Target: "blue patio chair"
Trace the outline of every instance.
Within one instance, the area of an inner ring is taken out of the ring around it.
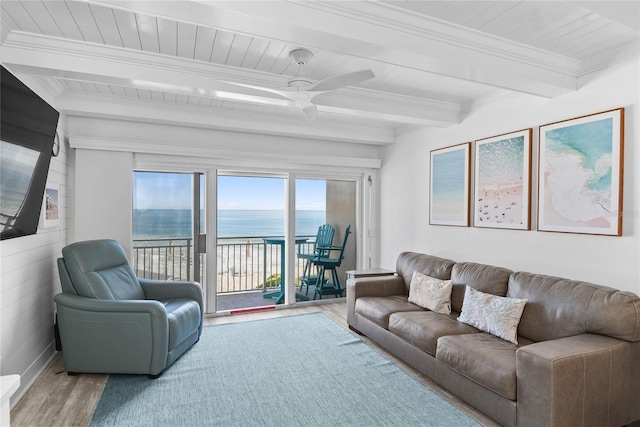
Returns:
[[[318,278],[317,274],[312,275],[313,260],[316,256],[317,251],[325,247],[332,245],[335,229],[331,224],[323,224],[318,229],[314,245],[313,250],[308,253],[298,253],[297,255],[299,259],[305,260],[305,264],[302,276],[299,277],[300,285],[300,291],[302,291],[303,286],[306,286],[306,290],[305,294],[308,294],[309,284],[315,284]]]
[[[345,289],[341,286],[337,270],[340,266],[344,257],[344,252],[350,232],[351,224],[345,230],[343,241],[341,246],[324,246],[317,249],[314,257],[311,262],[319,270],[315,284],[314,300],[317,294],[320,300],[324,295],[334,295],[335,297],[342,296]],[[331,282],[324,276],[328,269],[331,271]]]

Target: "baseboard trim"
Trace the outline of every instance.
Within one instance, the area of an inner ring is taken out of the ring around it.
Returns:
[[[45,349],[34,361],[20,376],[20,386],[18,389],[10,399],[10,406],[12,410],[23,396],[48,366],[56,355],[55,346],[55,341],[51,341],[49,345]]]

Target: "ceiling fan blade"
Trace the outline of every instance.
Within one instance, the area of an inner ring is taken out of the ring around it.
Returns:
[[[327,78],[317,83],[308,89],[308,91],[312,91],[325,92],[356,84],[374,78],[375,74],[370,70],[364,70],[360,71],[349,73]]]
[[[316,119],[318,115],[318,111],[316,105],[312,103],[308,103],[308,104],[301,106],[301,110],[305,115],[308,120],[314,120]]]
[[[275,94],[285,99],[292,100],[293,98],[287,94],[291,92],[264,87],[228,81],[222,81],[220,82],[226,83],[237,86],[268,93]]]

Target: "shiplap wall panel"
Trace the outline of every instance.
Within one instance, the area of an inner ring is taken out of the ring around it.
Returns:
[[[184,58],[190,59],[194,59],[194,54],[197,30],[196,26],[182,22],[177,22],[177,56]]]
[[[211,57],[211,62],[218,64],[225,64],[228,56],[231,45],[233,41],[233,34],[228,32],[218,30],[215,37],[213,49]]]
[[[21,386],[11,400],[12,407],[46,366],[55,353],[53,330],[55,307],[53,296],[61,291],[56,261],[61,254],[62,247],[67,244],[69,202],[68,191],[68,150],[65,140],[66,118],[61,115],[58,128],[61,139],[61,147],[59,155],[51,159],[47,183],[59,185],[60,227],[46,228],[39,227],[36,234],[7,240],[0,242],[0,324],[0,375],[15,374],[21,375]]]
[[[95,19],[89,5],[90,4],[71,1],[66,3],[73,16],[75,22],[82,34],[85,41],[96,43],[104,44],[104,40],[96,24]]]
[[[117,9],[113,9],[113,13],[121,39],[125,48],[140,50],[142,49],[140,39],[139,31],[137,26],[137,22],[133,13]]]
[[[70,9],[66,3],[61,1],[52,1],[48,2],[45,2],[44,5],[60,30],[64,37],[76,40],[84,40],[81,32],[71,13]]]
[[[119,47],[123,47],[123,43],[114,15],[114,10],[104,7],[94,5],[90,5],[89,7],[93,15],[96,24],[105,44]]]
[[[251,39],[251,42],[246,52],[245,56],[241,65],[244,68],[252,69],[256,69],[257,65],[269,44],[268,40],[255,37]]]
[[[247,52],[251,42],[251,37],[240,34],[235,34],[231,46],[231,50],[227,58],[226,65],[236,67],[240,67],[242,64]]]
[[[17,26],[18,29],[22,31],[31,32],[38,34],[42,33],[39,27],[21,3],[15,2],[1,2],[0,5],[4,16],[6,14],[10,15]]]
[[[152,16],[141,14],[135,14],[136,18],[142,50],[147,52],[160,53],[158,26],[158,20]]]
[[[31,17],[38,16],[37,24],[38,28],[43,32],[41,33],[60,37],[64,35],[47,9],[42,2],[38,1],[24,2],[23,5],[27,12]]]
[[[209,62],[210,60],[216,33],[215,29],[204,27],[198,27],[197,32],[195,43],[194,54],[194,59],[205,62]]]
[[[285,53],[285,44],[281,42],[274,41],[270,41],[266,47],[263,53],[255,67],[256,70],[265,72],[269,72],[278,58]]]
[[[177,22],[162,18],[158,18],[157,22],[159,38],[159,43],[160,53],[166,55],[173,56],[177,56]]]

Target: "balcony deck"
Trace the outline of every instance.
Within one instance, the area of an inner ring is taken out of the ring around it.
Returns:
[[[275,299],[263,297],[264,292],[259,290],[257,291],[245,291],[234,293],[229,293],[219,294],[217,298],[217,310],[218,312],[266,306],[274,305]],[[314,290],[313,286],[309,287],[308,295],[311,301],[313,300]],[[298,287],[296,292],[300,292]],[[306,289],[302,293],[304,296]]]
[[[281,254],[279,245],[264,243],[265,235],[218,240],[216,262],[217,277],[215,289],[217,289],[217,312],[274,305],[276,299],[264,298],[264,292],[278,291],[280,282]],[[193,280],[193,251],[191,238],[176,239],[160,239],[134,240],[133,268],[137,276],[143,278],[165,280]],[[314,248],[313,236],[302,236],[310,240],[296,245],[296,253],[311,253]],[[296,258],[295,275],[299,278],[303,273],[304,261]],[[311,286],[306,294],[313,299],[315,289]],[[199,275],[204,276],[204,264]]]

